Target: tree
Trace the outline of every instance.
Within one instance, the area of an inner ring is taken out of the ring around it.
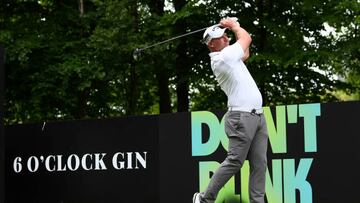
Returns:
[[[223,16],[237,16],[241,24],[252,36],[251,56],[246,63],[261,91],[264,99],[264,105],[336,101],[333,91],[342,90],[348,93],[359,94],[359,32],[359,3],[355,0],[332,0],[320,1],[316,0],[290,1],[253,0],[242,2],[231,0],[198,1],[130,0],[94,0],[62,1],[44,0],[36,1],[4,0],[0,5],[0,42],[6,45],[6,111],[5,119],[7,123],[37,122],[46,120],[100,118],[128,115],[137,115],[163,113],[178,111],[226,109],[226,97],[217,85],[210,68],[208,50],[200,41],[203,33],[197,33],[145,51],[136,62],[132,56],[134,50],[181,34],[217,23]],[[327,26],[334,30],[329,34],[326,30]]]

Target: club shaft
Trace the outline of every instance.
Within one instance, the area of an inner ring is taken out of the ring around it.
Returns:
[[[176,39],[180,38],[196,33],[206,30],[209,27],[207,27],[193,31],[180,35],[176,36],[166,40],[156,43],[152,45],[150,45],[146,47],[138,49],[138,51],[142,51],[146,49],[152,48],[152,47],[160,45]],[[221,24],[217,24],[214,26],[218,26]]]

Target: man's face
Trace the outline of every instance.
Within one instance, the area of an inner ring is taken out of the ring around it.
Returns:
[[[209,46],[212,50],[217,51],[221,51],[221,50],[229,45],[229,38],[228,38],[226,33],[223,33],[225,34],[221,37],[220,38],[216,38],[212,39],[210,43],[209,42]]]

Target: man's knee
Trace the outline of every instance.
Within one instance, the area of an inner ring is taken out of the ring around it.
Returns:
[[[241,155],[231,154],[229,154],[226,159],[227,160],[225,160],[227,164],[238,167],[239,169],[242,166],[244,161]]]

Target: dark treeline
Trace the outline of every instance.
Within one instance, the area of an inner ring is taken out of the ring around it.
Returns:
[[[4,45],[6,50],[5,105],[5,120],[6,124],[71,119],[100,118],[128,115],[139,115],[201,110],[226,109],[226,97],[216,84],[211,72],[207,48],[201,42],[202,32],[169,43],[146,50],[138,60],[133,60],[133,50],[182,34],[217,23],[222,18],[228,16],[237,16],[241,25],[252,35],[251,57],[246,63],[261,91],[266,105],[337,101],[336,92],[341,90],[346,93],[359,95],[360,79],[359,54],[359,4],[357,0],[252,0],[246,1],[224,0],[199,1],[181,0],[166,1],[162,0],[29,0],[1,0],[0,9],[0,43]]]

